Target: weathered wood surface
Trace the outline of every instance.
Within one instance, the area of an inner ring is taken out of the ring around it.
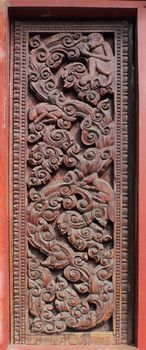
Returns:
[[[49,27],[45,24],[15,23],[13,45],[14,45],[13,106],[13,224],[12,255],[14,263],[14,301],[12,305],[12,335],[14,343],[45,343],[56,344],[60,343],[85,344],[102,344],[127,342],[127,325],[128,321],[127,310],[127,252],[128,234],[127,207],[128,203],[127,160],[128,141],[127,126],[127,79],[128,27],[126,22],[114,24],[78,24],[71,22],[66,24],[52,23]]]
[[[111,317],[113,310],[113,285],[112,281],[113,269],[113,233],[112,224],[114,220],[114,198],[112,166],[114,159],[114,147],[115,129],[111,98],[113,91],[114,67],[114,59],[111,47],[100,33],[93,33],[86,35],[79,33],[63,33],[53,35],[42,41],[40,35],[30,38],[30,61],[29,84],[35,95],[41,102],[30,106],[28,114],[29,119],[28,146],[28,194],[30,202],[28,209],[29,273],[29,310],[31,317],[30,328],[32,332],[53,333],[60,333],[67,329],[78,330],[88,330],[103,324]],[[37,248],[34,252],[32,248]]]

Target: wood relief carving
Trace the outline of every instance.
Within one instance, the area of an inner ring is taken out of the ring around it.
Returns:
[[[128,106],[127,97],[128,71],[127,67],[128,47],[128,25],[124,22],[105,24],[90,23],[82,24],[73,22],[61,23],[16,23],[14,27],[13,52],[14,65],[13,82],[13,151],[13,221],[12,256],[14,272],[12,306],[12,342],[28,344],[45,341],[53,345],[57,338],[67,344],[72,343],[69,336],[74,333],[77,338],[83,331],[89,343],[94,332],[93,342],[104,342],[99,338],[103,331],[107,337],[105,343],[116,343],[127,342],[127,288],[128,270],[127,266],[128,222],[128,181],[127,156],[128,148],[127,113]],[[86,339],[80,339],[80,343],[86,343]]]
[[[43,41],[39,35],[33,36],[30,40],[30,60],[29,81],[30,87],[39,102],[30,106],[28,114],[29,121],[28,142],[28,176],[27,180],[29,201],[28,211],[29,271],[29,299],[30,327],[33,332],[53,333],[62,332],[67,329],[78,330],[88,330],[103,324],[110,318],[113,312],[113,238],[114,204],[113,173],[112,168],[115,156],[114,146],[115,130],[111,96],[114,92],[114,56],[110,45],[99,32],[86,35],[79,33],[62,33],[51,36]]]

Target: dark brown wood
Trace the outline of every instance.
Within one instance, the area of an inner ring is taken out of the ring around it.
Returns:
[[[40,24],[22,23],[15,23],[13,44],[14,52],[13,101],[13,235],[13,264],[14,268],[13,311],[13,322],[12,335],[14,343],[71,343],[123,343],[127,341],[128,310],[127,305],[128,257],[128,172],[127,168],[128,138],[127,122],[128,110],[127,98],[128,76],[128,27],[126,22],[100,24],[92,23],[60,23]]]

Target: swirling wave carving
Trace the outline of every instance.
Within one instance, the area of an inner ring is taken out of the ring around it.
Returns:
[[[111,46],[100,33],[83,34],[79,33],[62,33],[52,35],[47,38],[36,35],[30,38],[30,52],[29,85],[32,96],[28,114],[28,148],[27,171],[28,200],[27,225],[28,251],[29,304],[30,330],[36,333],[60,333],[67,330],[77,330],[84,331],[99,327],[107,322],[113,314],[113,275],[114,253],[113,231],[114,215],[114,186],[113,167],[115,156],[115,131],[113,111],[114,83],[114,58]]]

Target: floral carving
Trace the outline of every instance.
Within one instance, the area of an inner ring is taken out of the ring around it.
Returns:
[[[29,310],[31,331],[38,333],[60,333],[66,330],[88,330],[100,326],[111,318],[113,311],[113,242],[114,204],[113,171],[115,133],[112,101],[114,92],[114,56],[110,45],[100,33],[91,33],[87,35],[80,33],[59,33],[44,39],[37,35],[30,38],[30,53],[29,84],[33,98],[28,111],[28,156],[27,175],[28,197],[27,230],[28,246]]]

